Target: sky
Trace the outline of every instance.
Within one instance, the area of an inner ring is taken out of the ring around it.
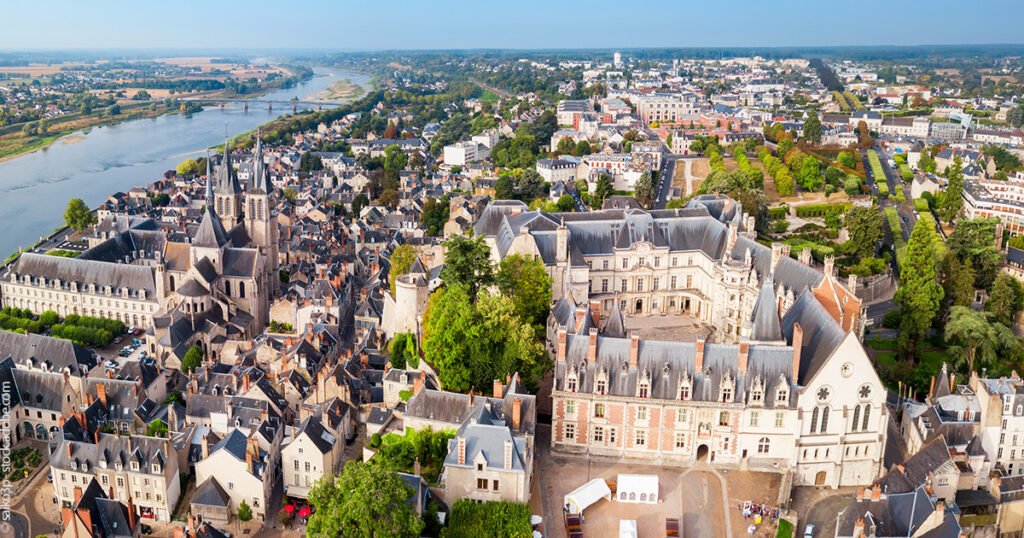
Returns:
[[[245,1],[211,0],[142,1],[111,0],[11,0],[0,11],[0,51],[106,49],[311,49],[344,51],[359,50],[499,48],[512,49],[682,47],[744,47],[1024,43],[1024,0],[858,0],[854,2],[826,0],[503,0],[499,2],[474,0],[249,0]]]

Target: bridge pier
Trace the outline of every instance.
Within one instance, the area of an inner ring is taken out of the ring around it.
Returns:
[[[268,103],[268,111],[272,111],[273,110],[272,105],[273,107],[272,103]]]

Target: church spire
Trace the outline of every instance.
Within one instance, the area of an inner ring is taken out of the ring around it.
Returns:
[[[209,149],[207,149],[206,156],[206,173],[205,196],[205,203],[208,208],[213,208],[213,190],[212,188],[213,176],[211,172],[210,155]]]
[[[240,194],[242,190],[238,182],[237,176],[232,165],[230,149],[230,141],[226,133],[224,147],[222,167],[217,190],[217,194],[226,195],[235,195]]]

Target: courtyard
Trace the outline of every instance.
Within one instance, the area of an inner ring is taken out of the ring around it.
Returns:
[[[625,325],[630,334],[636,334],[642,339],[669,341],[694,342],[700,337],[707,338],[714,332],[714,328],[694,317],[683,314],[652,314],[648,315],[624,315]]]

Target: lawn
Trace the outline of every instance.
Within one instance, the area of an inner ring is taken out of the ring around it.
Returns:
[[[785,519],[780,519],[778,529],[776,536],[778,538],[792,538],[794,533],[794,528],[792,523]]]
[[[894,339],[882,337],[872,337],[867,342],[868,346],[875,350],[886,351],[893,351],[897,349],[897,344]]]
[[[493,103],[497,103],[500,99],[498,95],[494,93],[489,90],[484,90],[479,98],[482,102]]]

